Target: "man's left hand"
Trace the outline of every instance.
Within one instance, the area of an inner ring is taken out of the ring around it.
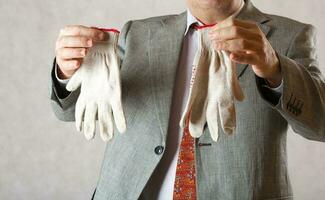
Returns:
[[[230,58],[235,62],[245,64],[250,64],[255,74],[260,77],[266,79],[271,87],[276,87],[280,85],[282,78],[281,71],[278,58],[274,50],[264,34],[260,29],[257,24],[251,22],[234,19],[227,19],[211,28],[209,36],[216,50],[224,50],[230,52]]]

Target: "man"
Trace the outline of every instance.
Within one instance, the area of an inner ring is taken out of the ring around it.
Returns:
[[[205,200],[246,199],[293,199],[287,168],[286,135],[288,124],[297,133],[308,139],[320,141],[325,141],[325,81],[319,70],[315,50],[315,29],[310,25],[277,16],[264,14],[253,6],[252,2],[237,0],[187,0],[188,10],[180,15],[172,15],[140,20],[130,21],[123,27],[119,40],[120,55],[121,59],[122,99],[128,128],[125,134],[115,134],[113,140],[107,144],[100,176],[94,196],[95,200],[112,199],[171,199],[175,197],[174,184],[177,159],[183,133],[178,124],[187,97],[193,57],[196,47],[196,32],[192,27],[192,23],[203,24],[217,24],[210,30],[210,39],[216,50],[225,50],[230,52],[230,58],[237,63],[237,75],[246,98],[243,102],[236,103],[237,121],[236,133],[230,136],[220,133],[218,141],[214,142],[210,136],[208,126],[204,130],[204,134],[195,140],[195,194],[197,199]],[[85,55],[94,42],[107,39],[103,32],[83,26],[68,26],[60,32],[56,47],[56,61],[52,70],[51,99],[53,109],[59,119],[66,121],[74,121],[74,107],[80,91],[69,92],[65,90],[66,82],[80,66]],[[233,20],[227,18],[235,13],[237,19]],[[176,199],[189,199],[185,196]]]

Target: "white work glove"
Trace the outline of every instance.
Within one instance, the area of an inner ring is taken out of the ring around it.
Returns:
[[[207,121],[211,137],[216,142],[218,138],[218,117],[220,120],[221,126],[224,132],[231,135],[235,130],[236,126],[236,115],[235,111],[234,98],[241,101],[245,98],[239,84],[236,75],[236,64],[231,61],[228,54],[223,51],[215,51],[208,37],[208,28],[197,28],[198,38],[198,49],[194,59],[193,66],[194,70],[192,74],[190,92],[186,107],[179,126],[184,127],[187,116],[189,119],[189,131],[192,136],[196,138],[202,135],[205,124]]]
[[[108,33],[110,38],[107,41],[95,42],[93,47],[89,48],[89,51],[83,61],[82,65],[70,79],[66,87],[67,91],[73,91],[81,86],[80,94],[76,103],[75,110],[75,116],[76,128],[80,133],[82,130],[87,140],[94,138],[95,132],[96,117],[97,117],[100,131],[101,138],[105,141],[109,141],[113,136],[113,116],[117,128],[122,134],[126,129],[126,124],[121,101],[121,87],[119,61],[117,54],[117,45],[119,32],[114,29],[102,29]]]
[[[237,79],[236,72],[236,64],[230,60],[229,55],[224,51],[213,51],[212,56],[209,72],[208,99],[208,104],[206,110],[206,116],[209,129],[211,136],[214,141],[217,141],[218,137],[218,117],[220,121],[223,132],[227,134],[231,134],[235,132],[236,126],[236,122],[235,99],[241,102],[244,98],[244,95],[240,86]]]

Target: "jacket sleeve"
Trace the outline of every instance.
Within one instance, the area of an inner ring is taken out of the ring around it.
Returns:
[[[56,64],[57,65],[55,58],[53,64],[51,71],[49,85],[49,95],[52,109],[58,119],[64,121],[74,121],[75,119],[75,105],[80,93],[80,88],[72,92],[67,91],[66,88],[65,88],[61,86],[55,75]],[[131,25],[131,21],[128,21],[123,27],[121,32],[119,36],[118,47],[117,52],[121,62],[120,63],[122,64],[124,57],[126,39],[128,31],[129,30]]]
[[[287,55],[282,55],[278,54],[283,80],[283,93],[275,93],[268,88],[263,86],[264,79],[256,77],[257,85],[259,91],[263,99],[265,100],[284,117],[295,132],[308,139],[325,142],[325,80],[319,69],[316,52],[316,29],[311,25],[304,25],[298,33],[294,37],[288,50]]]

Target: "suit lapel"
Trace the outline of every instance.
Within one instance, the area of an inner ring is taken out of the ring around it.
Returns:
[[[270,30],[270,28],[268,25],[264,24],[270,20],[270,19],[260,11],[252,4],[250,0],[245,0],[245,5],[241,11],[236,18],[237,19],[251,21],[256,23],[267,38]],[[239,79],[242,78],[242,77],[246,71],[247,67],[248,69],[248,64],[237,64],[237,75]]]
[[[162,19],[158,24],[156,23],[149,28],[150,41],[149,42],[149,57],[151,85],[152,92],[155,103],[155,110],[158,121],[159,121],[161,133],[164,140],[167,134],[169,118],[176,73],[179,61],[186,25],[186,12],[179,15]]]

